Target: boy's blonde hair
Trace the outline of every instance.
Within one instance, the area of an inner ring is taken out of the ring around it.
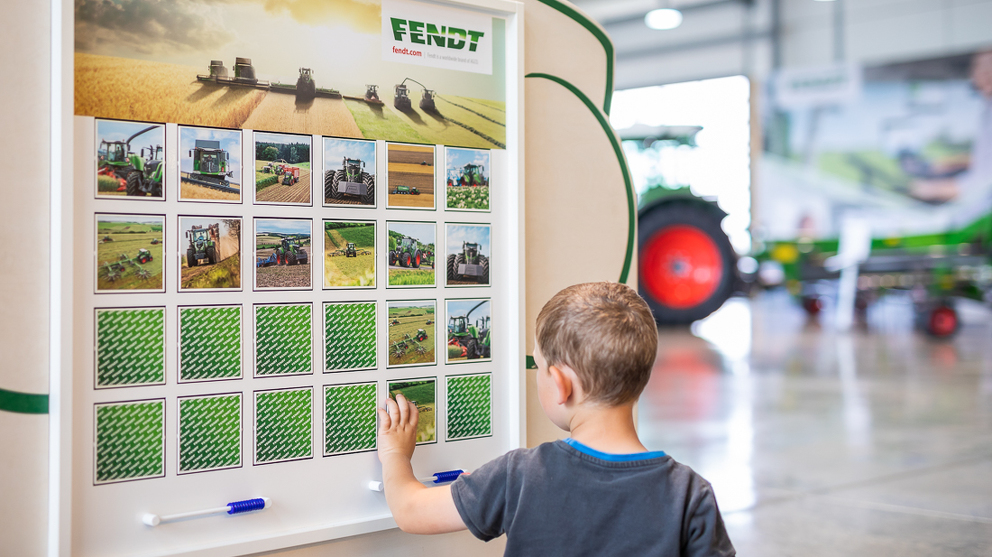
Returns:
[[[620,283],[599,282],[574,285],[561,290],[545,304],[537,318],[536,342],[549,365],[567,365],[575,371],[589,400],[615,406],[636,400],[649,379],[657,351],[657,328],[651,312],[645,301],[631,288]]]

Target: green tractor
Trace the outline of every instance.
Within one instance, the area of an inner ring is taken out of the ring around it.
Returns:
[[[298,69],[300,74],[296,84],[296,97],[299,99],[313,99],[316,95],[316,88],[312,70],[309,68],[301,68]]]
[[[297,238],[283,238],[279,247],[276,248],[275,253],[277,260],[277,264],[282,265],[308,264],[309,260],[308,253],[299,244]]]
[[[409,94],[409,89],[405,84],[405,79],[404,82],[395,86],[394,103],[394,107],[399,110],[405,112],[411,110],[412,106]]]
[[[153,256],[149,250],[144,248],[139,248],[138,253],[135,259],[136,262],[142,264],[147,263],[153,260]]]
[[[416,341],[421,342],[427,340],[428,336],[427,332],[423,329],[418,329],[417,333],[414,338]]]
[[[348,242],[346,247],[345,254],[346,257],[357,257],[358,254],[355,243],[351,242]]]
[[[374,196],[375,180],[371,174],[365,171],[365,162],[359,159],[354,159],[345,157],[342,164],[342,168],[338,170],[329,170],[325,172],[325,199],[341,199],[345,194],[359,197],[364,205],[375,205],[375,200]]]
[[[219,224],[211,224],[205,228],[198,225],[193,225],[190,230],[186,231],[186,236],[189,241],[186,256],[187,266],[192,267],[199,265],[199,261],[205,259],[209,265],[216,264],[219,260],[218,249],[217,243],[219,238]]]
[[[423,252],[419,249],[417,240],[409,237],[403,237],[397,244],[396,249],[389,252],[389,265],[392,266],[419,268],[424,258]]]
[[[470,163],[463,167],[457,180],[449,180],[448,186],[468,186],[479,187],[488,185],[488,181],[484,175],[484,166]]]
[[[489,284],[489,258],[480,253],[480,244],[464,242],[460,253],[447,255],[447,278],[449,282],[460,280],[474,280],[480,284]]]
[[[448,329],[448,347],[461,348],[461,356],[470,359],[491,358],[491,349],[490,320],[488,316],[477,320],[475,325],[470,324],[470,315],[478,308],[489,301],[485,300],[474,306],[463,316],[453,316],[449,318]]]
[[[188,152],[193,162],[193,171],[186,176],[184,180],[211,188],[220,189],[230,189],[230,183],[227,178],[233,176],[233,172],[230,168],[229,153],[222,149],[219,141],[196,139],[194,145],[194,149]]]
[[[123,182],[124,190],[128,196],[145,196],[162,197],[163,173],[163,149],[161,145],[142,148],[139,154],[132,153],[130,145],[132,140],[147,132],[161,127],[159,124],[141,129],[124,141],[111,141],[101,140],[99,150],[105,152],[103,159],[99,162],[98,175],[112,176]]]

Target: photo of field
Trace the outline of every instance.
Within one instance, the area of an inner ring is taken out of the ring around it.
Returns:
[[[435,209],[434,186],[435,182],[434,171],[434,145],[387,144],[387,208],[412,208]]]
[[[375,207],[376,171],[376,145],[374,141],[366,141],[332,138],[323,138],[323,162],[324,174],[322,186],[324,205],[346,205]]]
[[[164,216],[96,214],[96,291],[116,291],[120,290],[143,291],[164,291],[163,273],[164,261],[163,252],[164,230]]]
[[[181,126],[179,130],[180,192],[180,200],[241,202],[242,187],[242,135],[241,131]]]
[[[386,384],[391,398],[395,399],[396,395],[402,393],[405,398],[415,403],[418,409],[418,422],[416,440],[417,444],[436,442],[436,379],[430,379],[397,381]]]
[[[487,299],[468,299],[464,300],[446,300],[447,329],[447,348],[446,353],[447,363],[471,361],[486,361],[491,359],[491,344],[490,340],[491,320],[491,301]]]
[[[449,147],[445,149],[446,207],[450,209],[472,211],[490,211],[490,152],[486,150],[460,149]]]
[[[446,286],[486,286],[490,285],[491,230],[490,225],[446,224]]]
[[[254,177],[256,202],[265,203],[311,205],[311,138],[306,136],[255,132],[254,137],[255,169]]]
[[[432,223],[387,221],[388,250],[387,255],[387,286],[393,287],[397,286],[418,287],[432,286],[436,283],[435,274],[435,241],[436,225]]]
[[[255,289],[311,289],[311,221],[307,219],[255,219]]]
[[[435,363],[435,338],[436,322],[435,301],[427,301],[388,302],[389,351],[388,362],[389,367],[429,364]]]
[[[180,217],[178,246],[181,254],[180,289],[241,289],[241,262],[240,255],[242,220],[237,218],[203,217]]]
[[[106,120],[96,121],[97,197],[124,197],[164,199],[164,166],[165,125],[143,122],[126,122]]]
[[[361,287],[375,287],[375,221],[342,221],[324,220],[323,224],[324,258],[324,288]]]

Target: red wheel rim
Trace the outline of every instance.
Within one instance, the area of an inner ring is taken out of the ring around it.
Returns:
[[[416,258],[416,266],[420,267],[421,258],[419,254],[418,254]]]
[[[950,335],[957,329],[957,319],[956,312],[952,309],[948,307],[941,307],[934,310],[930,316],[930,329],[933,334],[941,337]]]
[[[684,309],[697,306],[712,296],[719,286],[723,275],[724,265],[718,246],[708,235],[696,227],[688,225],[672,225],[657,231],[645,244],[640,256],[640,282],[653,299],[666,306],[677,309]]]

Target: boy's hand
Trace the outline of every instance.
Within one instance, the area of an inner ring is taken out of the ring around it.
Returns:
[[[378,455],[380,462],[385,463],[390,456],[400,456],[409,461],[412,457],[416,444],[416,436],[419,412],[415,404],[409,401],[401,394],[397,394],[395,402],[391,397],[386,399],[386,409],[377,408],[380,425],[378,435]]]

